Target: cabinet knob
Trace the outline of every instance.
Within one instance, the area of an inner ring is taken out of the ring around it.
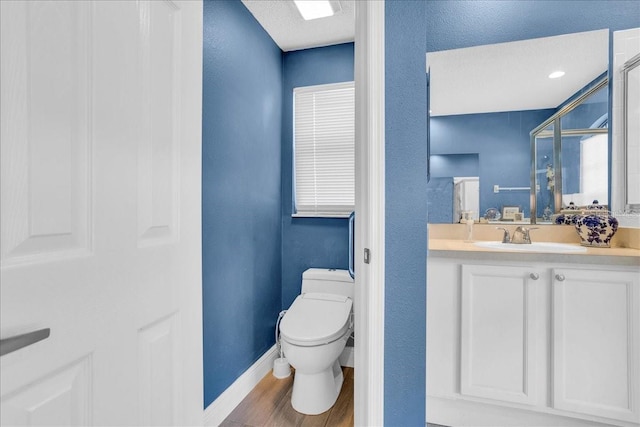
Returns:
[[[530,273],[529,277],[533,280],[538,280],[539,278],[539,274],[537,273]]]
[[[565,276],[561,274],[556,274],[555,276],[556,280],[560,281],[564,281],[565,280]]]

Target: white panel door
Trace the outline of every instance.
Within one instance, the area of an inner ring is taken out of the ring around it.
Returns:
[[[1,157],[0,334],[3,339],[34,330],[50,328],[49,338],[1,357],[1,425],[196,425],[202,423],[201,255],[200,237],[202,4],[198,1],[74,1],[0,1],[1,30]]]
[[[637,270],[629,272],[559,268],[553,270],[553,406],[558,409],[640,423],[640,281]]]
[[[481,265],[462,265],[461,313],[461,357],[460,386],[461,394],[519,403],[536,404],[535,369],[536,324],[535,284],[541,280],[539,271],[529,267],[520,267]]]

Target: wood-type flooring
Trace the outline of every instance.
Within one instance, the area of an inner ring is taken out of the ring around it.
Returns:
[[[344,382],[340,393],[334,406],[324,413],[317,415],[306,415],[296,412],[291,405],[291,397],[294,374],[285,379],[276,379],[270,371],[258,384],[220,425],[222,427],[280,427],[305,426],[322,427],[350,427],[354,425],[354,401],[353,397],[354,383],[354,368],[343,367]]]
[[[313,416],[301,414],[295,411],[291,405],[291,397],[294,374],[285,379],[276,379],[270,371],[258,384],[220,425],[220,427],[291,427],[295,426],[314,427],[350,427],[354,425],[354,401],[353,397],[354,385],[354,368],[343,367],[344,383],[339,396],[333,407],[324,413]],[[427,423],[427,427],[447,427],[435,424]]]

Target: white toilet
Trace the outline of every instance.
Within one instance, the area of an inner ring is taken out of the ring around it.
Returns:
[[[343,383],[343,374],[338,360],[353,329],[353,314],[354,282],[347,270],[325,269],[308,269],[303,273],[301,294],[295,300],[284,316],[280,325],[280,332],[282,349],[289,362],[295,369],[295,373],[291,403],[294,409],[302,414],[315,415],[327,411],[335,403]]]

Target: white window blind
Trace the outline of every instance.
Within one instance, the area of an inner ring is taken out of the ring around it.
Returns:
[[[347,216],[354,210],[355,168],[355,107],[354,82],[341,83],[294,88],[294,216]]]

